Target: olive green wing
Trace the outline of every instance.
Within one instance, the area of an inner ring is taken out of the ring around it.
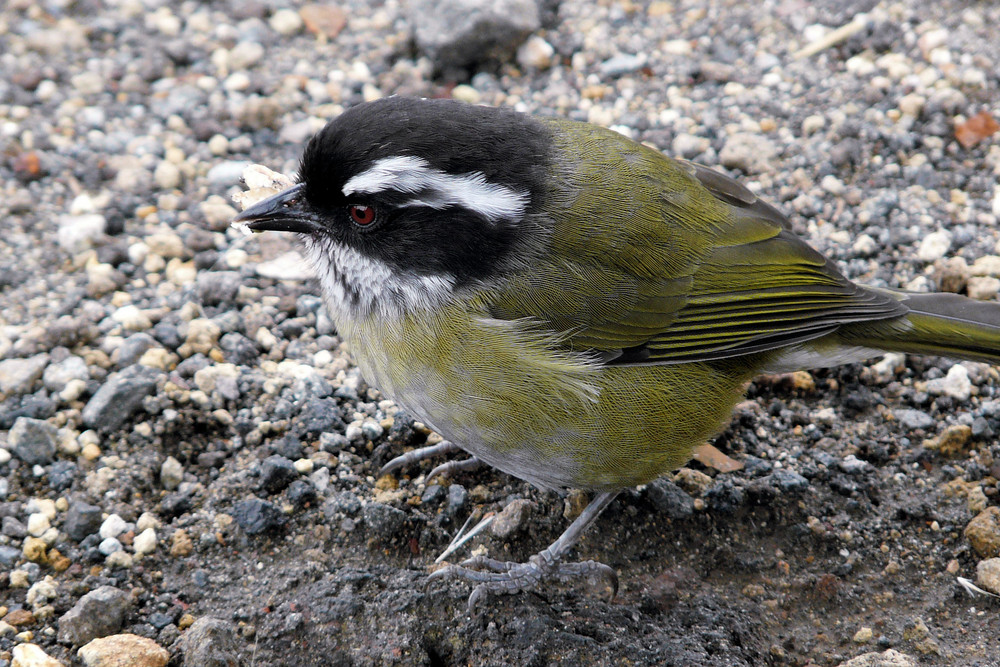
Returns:
[[[792,232],[787,218],[731,178],[704,166],[673,160],[610,132],[597,134],[566,122],[561,131],[568,157],[571,145],[587,159],[566,160],[577,167],[563,171],[547,203],[549,210],[562,210],[551,222],[550,250],[490,297],[488,308],[493,316],[507,319],[532,318],[561,333],[572,349],[597,351],[608,363],[677,363],[724,358],[775,349],[828,335],[843,323],[883,319],[904,314],[908,309],[890,295],[858,287]]]

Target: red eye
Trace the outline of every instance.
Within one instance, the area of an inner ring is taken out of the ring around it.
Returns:
[[[375,221],[376,215],[375,209],[373,207],[361,205],[353,205],[349,207],[349,213],[352,220],[357,224],[365,227]]]

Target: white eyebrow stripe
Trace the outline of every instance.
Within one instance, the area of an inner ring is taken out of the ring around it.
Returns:
[[[513,219],[523,215],[528,205],[529,195],[526,191],[518,191],[504,185],[489,182],[481,172],[454,175],[432,167],[422,158],[411,156],[395,156],[378,160],[367,170],[350,178],[343,187],[344,196],[360,194],[372,194],[388,190],[404,193],[421,193],[420,197],[405,202],[403,206],[425,206],[439,210],[451,206],[461,206],[477,212],[492,222],[504,219]]]

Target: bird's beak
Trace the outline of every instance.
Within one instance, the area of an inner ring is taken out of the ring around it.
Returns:
[[[236,216],[231,225],[240,229],[252,232],[274,231],[308,233],[315,232],[318,225],[306,213],[302,205],[303,184],[298,184],[254,204]]]

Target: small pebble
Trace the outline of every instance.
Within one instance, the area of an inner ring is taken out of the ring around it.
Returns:
[[[1000,595],[1000,558],[995,557],[980,561],[977,565],[977,584],[981,587],[996,594]]]
[[[128,667],[165,667],[171,658],[169,652],[150,639],[132,634],[119,634],[94,639],[79,649],[78,654],[86,667],[109,667],[120,665],[122,656],[128,656]]]
[[[984,558],[995,558],[1000,557],[1000,507],[990,506],[982,511],[967,524],[964,533],[969,542],[978,554]]]

